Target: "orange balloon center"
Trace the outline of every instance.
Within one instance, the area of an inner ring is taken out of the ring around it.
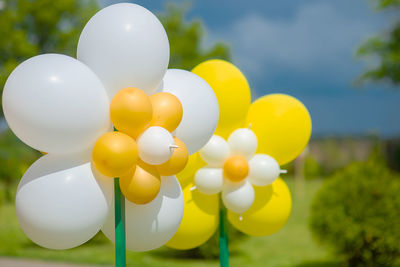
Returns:
[[[248,174],[249,170],[249,166],[246,158],[242,156],[238,155],[236,155],[229,157],[225,162],[223,167],[224,177],[225,177],[233,182],[239,182],[246,178]]]

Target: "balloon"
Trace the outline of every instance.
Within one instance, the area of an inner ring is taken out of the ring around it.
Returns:
[[[222,198],[223,202],[227,209],[235,213],[241,214],[250,208],[253,203],[254,199],[254,190],[251,184],[247,180],[240,183],[225,182],[222,192]]]
[[[200,150],[200,155],[201,157],[209,166],[214,167],[222,167],[225,161],[229,155],[230,153],[230,149],[227,142],[221,137],[216,135],[212,136],[208,143]]]
[[[183,216],[184,208],[184,200],[181,188],[178,181],[175,176],[166,176],[161,178],[161,187],[160,192],[154,200],[147,204],[143,205],[138,205],[125,200],[126,241],[127,249],[134,251],[145,251],[155,249],[166,243],[177,231]],[[114,209],[111,209],[102,230],[105,235],[114,242]]]
[[[206,144],[213,134],[218,122],[218,103],[215,94],[209,85],[202,79],[198,76],[188,71],[176,69],[168,69],[163,80],[163,91],[168,92],[176,96],[182,104],[183,110],[183,115],[182,120],[175,132],[175,135],[185,143],[188,149],[189,154],[193,154]]]
[[[141,162],[139,162],[135,169],[130,172],[126,175],[120,177],[119,182],[121,190],[124,196],[131,202],[137,204],[146,204],[152,201],[158,194],[161,186],[161,182],[160,175],[154,166]]]
[[[291,210],[291,196],[286,184],[282,179],[277,179],[272,185],[260,187],[255,186],[255,199],[251,208],[242,214],[242,218],[240,221],[240,215],[234,213],[228,210],[228,219],[231,224],[239,230],[246,234],[254,236],[264,236],[273,234],[282,228],[286,223],[289,217]]]
[[[213,89],[218,101],[220,114],[217,128],[214,134],[227,138],[232,131],[243,126],[250,103],[251,102],[250,89],[246,79],[239,69],[232,64],[226,61],[215,59],[206,61],[196,66],[192,71],[194,73],[198,75],[206,81],[211,87]]]
[[[185,201],[185,207],[182,221],[177,232],[175,234],[166,244],[168,247],[181,250],[191,249],[199,246],[207,241],[215,232],[219,223],[219,199],[218,195],[207,195],[203,194],[197,190],[192,191],[189,189],[193,187],[193,183],[189,183],[183,190],[183,193]]]
[[[160,165],[156,165],[156,167],[159,173],[164,176],[168,176],[173,175],[178,173],[184,169],[188,161],[189,156],[188,151],[185,145],[182,141],[175,137],[174,140],[175,145],[178,147],[174,149],[174,150],[170,159],[164,163]]]
[[[249,162],[250,170],[248,178],[250,183],[257,186],[265,186],[271,184],[279,177],[280,173],[280,167],[277,161],[273,158],[267,155],[263,154],[256,154]]]
[[[247,176],[249,172],[249,165],[247,161],[247,159],[240,155],[236,155],[229,157],[225,162],[223,167],[223,171],[224,177],[228,179],[233,182],[239,182],[245,179]]]
[[[196,171],[205,166],[206,166],[206,164],[201,158],[198,152],[196,154],[190,155],[187,163],[184,169],[176,175],[182,187],[184,187],[188,184],[193,182],[193,178],[196,172]]]
[[[293,97],[282,94],[272,94],[263,97],[254,102],[251,106],[247,118],[247,124],[251,124],[251,129],[257,136],[259,141],[258,144],[257,153],[264,153],[273,157],[281,165],[285,164],[293,160],[302,152],[309,140],[311,133],[311,118],[305,106],[299,101]]]
[[[110,113],[111,119],[114,125],[118,130],[131,136],[135,138],[145,130],[149,124],[152,118],[152,105],[149,97],[141,90],[137,88],[128,87],[123,89],[116,93],[111,102],[110,107]]]
[[[249,159],[250,158],[254,155],[257,149],[257,138],[256,136],[250,129],[246,128],[240,128],[231,133],[228,139],[228,143],[231,150],[231,154],[234,155],[241,155]]]
[[[163,163],[169,160],[173,153],[175,144],[172,135],[165,129],[161,127],[157,126],[152,126],[147,129],[141,134],[137,140],[139,152],[139,156],[141,160],[149,164],[154,165],[158,165]]]
[[[223,183],[223,176],[222,169],[220,168],[201,168],[196,172],[194,180],[195,181],[196,189],[200,191],[201,193],[206,194],[215,194],[219,193],[222,189]]]
[[[111,99],[119,90],[128,87],[135,87],[144,91],[149,94],[158,88],[168,66],[169,60],[169,44],[167,35],[162,25],[155,15],[143,7],[135,4],[125,3],[121,3],[106,7],[94,15],[85,26],[80,36],[77,51],[77,58],[91,68],[98,76],[102,81],[106,88]]]
[[[81,155],[53,155],[49,154],[39,158],[26,172],[19,183],[15,203],[18,220],[23,232],[34,242],[43,247],[53,249],[66,249],[78,246],[89,240],[99,231],[105,220],[109,209],[106,196],[101,189],[112,184],[113,180],[100,177],[96,180],[93,174],[89,158]]]
[[[172,133],[178,126],[182,119],[183,114],[183,110],[182,105],[179,100],[176,96],[170,93],[163,92],[159,92],[150,96],[151,103],[153,108],[153,116],[152,120],[150,124],[152,126],[160,126],[166,129]]]
[[[9,126],[19,139],[35,149],[49,153],[64,154],[86,150],[94,145],[97,139],[108,130],[110,124],[109,115],[109,101],[103,85],[93,72],[86,66],[72,57],[54,54],[44,54],[29,59],[20,64],[10,75],[4,87],[2,103],[5,117]]]
[[[111,177],[118,177],[125,174],[131,170],[135,165],[138,159],[138,149],[135,140],[127,135],[123,133],[114,131],[105,134],[99,138],[94,147],[92,152],[92,156],[94,164],[97,170],[104,175]]]

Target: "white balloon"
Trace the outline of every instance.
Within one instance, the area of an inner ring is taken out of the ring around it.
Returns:
[[[80,36],[77,52],[77,58],[86,64],[99,76],[106,88],[111,99],[115,93],[124,88],[129,87],[136,87],[144,91],[149,94],[157,89],[167,69],[169,61],[169,43],[167,35],[162,25],[155,15],[143,7],[135,4],[127,3],[120,3],[103,8],[91,18],[84,28]]]
[[[184,200],[182,191],[178,181],[175,176],[170,176],[166,177],[162,177],[161,187],[160,192],[156,198],[150,203],[143,205],[137,205],[125,199],[126,244],[128,249],[134,251],[145,251],[155,249],[163,245],[175,234],[178,229],[183,216],[184,204]],[[103,232],[113,243],[115,238],[114,229],[115,224],[114,219],[114,208],[112,208],[102,229]]]
[[[205,167],[207,168],[202,168],[197,171],[195,175],[195,183],[196,189],[205,194],[214,194],[218,193],[222,190],[223,182],[223,176],[222,169],[220,168],[209,168]]]
[[[222,137],[215,135],[213,135],[206,145],[199,152],[201,157],[209,166],[214,167],[222,167],[225,161],[229,156],[230,152],[230,149],[228,144]]]
[[[231,150],[231,154],[234,155],[241,155],[247,158],[251,158],[253,156],[257,149],[257,138],[255,134],[250,129],[246,128],[240,128],[231,133],[231,134],[228,139],[228,143]]]
[[[137,142],[138,148],[138,152],[140,159],[149,164],[158,165],[163,163],[169,160],[173,153],[175,144],[172,136],[169,131],[164,128],[158,126],[154,126],[147,129],[138,137]]]
[[[26,171],[19,184],[15,203],[18,220],[23,231],[32,241],[41,246],[52,249],[66,249],[78,246],[89,240],[99,231],[106,219],[109,209],[107,199],[102,189],[109,187],[112,183],[112,179],[99,177],[97,180],[93,175],[91,163],[86,159],[78,155],[59,156],[48,154],[39,159]]]
[[[280,167],[277,161],[272,157],[268,155],[264,154],[257,154],[252,158],[250,159],[249,164],[249,173],[248,178],[250,182],[254,185],[259,186],[265,186],[271,184],[279,177],[280,173]]]
[[[217,126],[219,115],[219,111],[217,99],[213,90],[204,80],[195,74],[188,71],[176,69],[168,69],[163,80],[163,91],[174,94],[181,101],[183,108],[183,118],[176,130],[176,136],[184,142],[188,149],[189,154],[193,154],[206,144],[213,134]]]
[[[5,117],[10,128],[20,139],[28,145],[38,150],[58,154],[63,154],[85,150],[94,145],[97,139],[108,130],[111,124],[109,117],[109,101],[104,88],[97,76],[85,65],[71,57],[55,54],[44,54],[29,59],[20,64],[10,75],[4,87],[2,103]]]
[[[254,201],[255,194],[252,185],[247,181],[240,183],[225,182],[222,192],[222,199],[225,206],[230,210],[236,213],[240,214],[244,212],[250,208]]]

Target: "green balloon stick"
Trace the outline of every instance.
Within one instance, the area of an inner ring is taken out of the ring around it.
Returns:
[[[125,223],[125,199],[121,192],[119,184],[119,178],[114,178],[114,191],[115,213],[115,267],[126,267],[126,256]]]
[[[226,209],[222,207],[220,210],[219,231],[219,254],[220,266],[223,267],[229,267],[229,255],[228,240],[228,236],[227,229],[228,225],[226,215]]]

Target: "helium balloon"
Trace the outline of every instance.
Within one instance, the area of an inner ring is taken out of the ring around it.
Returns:
[[[245,179],[247,176],[249,172],[249,165],[247,161],[247,159],[240,155],[233,155],[226,160],[223,167],[223,171],[224,177],[228,179],[233,182],[239,182]]]
[[[174,142],[177,147],[178,148],[174,148],[174,150],[170,159],[164,163],[160,165],[156,165],[156,168],[159,173],[163,176],[168,176],[173,175],[178,173],[184,169],[188,161],[189,155],[188,156],[188,151],[185,145],[182,141],[175,137]]]
[[[212,136],[208,143],[200,150],[200,155],[201,157],[209,166],[214,167],[222,167],[225,161],[229,155],[230,153],[230,149],[227,142],[221,137],[216,135]]]
[[[200,191],[201,193],[209,195],[211,194],[215,194],[219,193],[222,189],[223,183],[223,176],[222,169],[220,168],[201,168],[196,172],[194,180],[196,187],[196,189]]]
[[[111,177],[118,177],[125,174],[131,170],[135,165],[138,159],[138,151],[136,143],[131,137],[123,133],[114,131],[116,132],[110,132],[105,134],[99,138],[94,147],[92,152],[92,156],[94,164],[98,171],[104,175]]]
[[[230,223],[243,233],[254,236],[265,236],[273,234],[282,228],[286,223],[290,215],[292,202],[288,187],[282,179],[277,179],[272,185],[260,187],[255,186],[255,199],[253,205],[245,212],[241,216],[228,210],[228,219]]]
[[[175,176],[166,176],[161,178],[161,188],[159,193],[155,199],[148,204],[138,205],[126,200],[125,203],[126,229],[126,241],[127,249],[134,251],[146,251],[158,248],[163,245],[175,234],[178,229],[182,219],[184,210],[184,200],[181,188],[178,181]],[[102,229],[103,233],[112,241],[114,241],[114,209],[112,208],[109,213],[105,223]]]
[[[279,177],[280,173],[280,167],[277,161],[273,158],[267,155],[263,154],[257,154],[249,161],[250,169],[248,178],[251,184],[258,186],[265,186],[271,184]]]
[[[109,101],[105,89],[95,74],[85,65],[71,57],[54,54],[44,54],[29,59],[20,64],[11,74],[7,80],[4,88],[2,101],[5,118],[9,126],[19,139],[28,145],[40,151],[44,151],[48,153],[63,154],[86,150],[93,146],[97,139],[106,132],[111,124],[109,117]]]
[[[196,154],[190,155],[187,163],[184,169],[176,175],[182,187],[184,187],[188,184],[193,182],[193,178],[197,170],[205,166],[206,166],[206,164],[201,158],[198,152]]]
[[[77,51],[77,58],[91,68],[101,80],[107,89],[110,99],[120,90],[127,87],[135,87],[144,91],[149,94],[157,89],[167,69],[169,61],[169,44],[167,35],[162,25],[155,15],[143,7],[135,4],[125,3],[121,3],[106,7],[94,15],[85,26],[80,36]]]
[[[172,133],[178,126],[182,119],[183,114],[183,110],[182,105],[179,100],[176,96],[170,93],[163,92],[159,92],[150,96],[151,103],[153,108],[153,116],[152,120],[150,124],[152,126],[160,126],[166,129]]]
[[[152,105],[149,97],[141,90],[137,88],[128,87],[123,89],[116,93],[111,102],[110,107],[110,113],[111,119],[114,125],[118,130],[135,138],[145,130],[149,124],[152,118]]]
[[[197,190],[192,191],[193,183],[190,183],[183,189],[183,193],[185,201],[185,207],[182,221],[176,233],[166,244],[168,247],[181,250],[191,249],[199,246],[206,242],[215,232],[218,226],[219,220],[219,202],[218,195],[207,195],[203,194]]]
[[[49,154],[42,157],[38,160],[26,171],[19,184],[15,202],[18,221],[25,234],[34,242],[43,247],[51,249],[68,249],[81,245],[90,239],[99,231],[105,220],[109,209],[107,198],[103,192],[100,183],[106,183],[105,187],[112,183],[111,179],[96,180],[92,172],[91,164],[89,159],[80,155],[53,155]]]
[[[247,119],[247,124],[251,124],[251,129],[257,136],[259,141],[258,144],[257,153],[262,153],[270,155],[281,165],[288,163],[297,157],[304,149],[309,140],[311,133],[311,118],[305,106],[300,101],[293,97],[282,94],[272,94],[263,97],[254,102],[250,107]]]
[[[144,131],[137,140],[139,152],[139,156],[141,160],[149,164],[153,165],[157,165],[162,164],[170,159],[173,153],[175,144],[172,135],[165,129],[161,127],[157,126],[152,126]]]
[[[240,128],[236,130],[229,136],[228,141],[229,146],[231,150],[231,154],[234,155],[241,155],[247,158],[248,159],[252,157],[255,153],[257,149],[257,138],[256,136],[250,129],[246,128]]]
[[[239,69],[229,62],[222,60],[215,59],[206,61],[196,66],[192,71],[194,73],[198,75],[206,81],[212,88],[217,98],[219,106],[219,119],[215,134],[227,138],[232,131],[243,126],[251,102],[250,89],[246,79]]]
[[[222,198],[223,202],[227,209],[237,214],[241,214],[247,210],[251,207],[254,201],[254,190],[251,184],[247,181],[244,181],[240,183],[233,183],[231,182],[225,183],[222,192]]]
[[[175,135],[186,144],[190,155],[196,152],[206,144],[213,134],[218,122],[218,103],[215,94],[209,85],[202,79],[198,76],[188,71],[176,69],[168,69],[163,80],[163,87],[162,91],[170,93],[176,96],[182,104],[183,110],[183,116],[181,122],[175,131]]]

